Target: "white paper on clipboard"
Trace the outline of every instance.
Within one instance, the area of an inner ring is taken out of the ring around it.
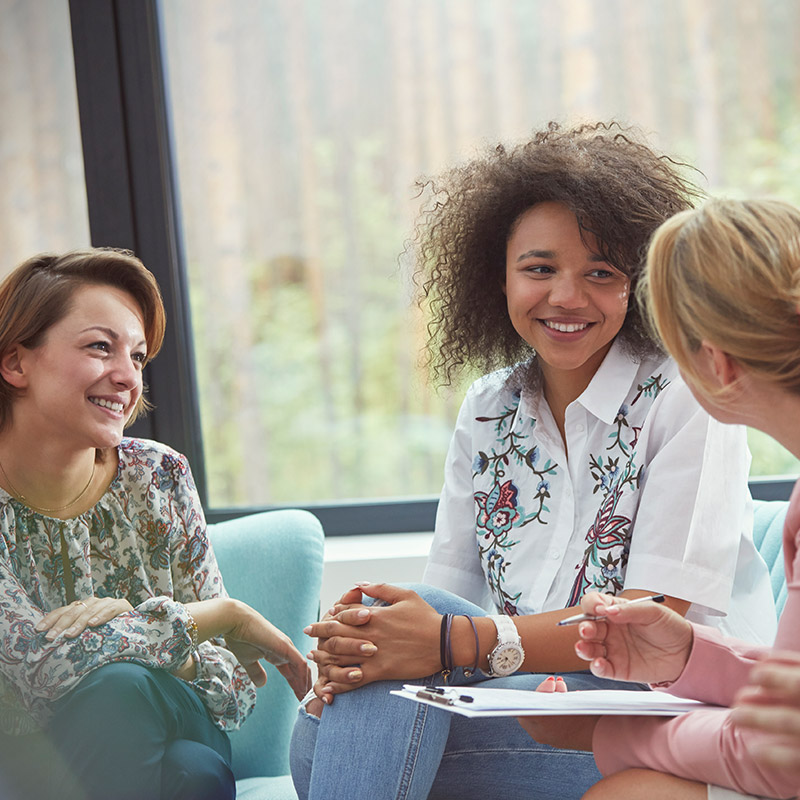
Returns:
[[[393,690],[391,694],[470,717],[549,715],[643,715],[674,716],[694,710],[720,708],[699,701],[682,698],[656,691],[596,690],[545,693],[533,691],[464,686],[432,687],[405,685],[402,690]]]

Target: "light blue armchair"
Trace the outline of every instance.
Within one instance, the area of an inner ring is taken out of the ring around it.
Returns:
[[[755,500],[754,505],[754,518],[753,539],[756,546],[769,569],[774,598],[778,615],[782,612],[787,596],[787,589],[783,556],[782,542],[783,526],[789,501],[763,501]]]
[[[250,604],[290,637],[303,654],[312,647],[312,642],[301,630],[317,618],[323,563],[323,533],[319,522],[309,511],[283,510],[255,514],[209,526],[209,534],[229,595]],[[289,774],[288,747],[298,702],[288,685],[274,667],[267,665],[268,684],[259,690],[256,708],[242,729],[231,734],[238,800],[297,800]]]

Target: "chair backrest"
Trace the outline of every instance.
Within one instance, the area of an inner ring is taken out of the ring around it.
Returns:
[[[753,539],[756,546],[769,569],[770,577],[777,613],[780,617],[786,600],[787,590],[782,546],[783,542],[783,527],[788,505],[788,501],[768,501],[754,500],[754,516]]]
[[[305,626],[317,619],[323,564],[323,533],[319,521],[309,512],[297,510],[282,510],[254,514],[209,526],[209,535],[229,595],[251,605],[291,638],[304,655],[314,644],[302,631]],[[234,773],[237,779],[252,777],[285,775],[289,772],[288,747],[298,702],[285,680],[272,665],[267,665],[268,677],[267,685],[259,690],[256,707],[242,729],[231,734]]]

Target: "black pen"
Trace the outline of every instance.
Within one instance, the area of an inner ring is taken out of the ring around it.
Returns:
[[[593,621],[607,619],[602,616],[596,616],[584,614],[580,614],[560,620],[556,625],[561,626],[576,624],[583,621]],[[647,601],[651,601],[657,603],[663,603],[666,597],[662,594],[650,596],[643,596],[627,602],[627,606]]]

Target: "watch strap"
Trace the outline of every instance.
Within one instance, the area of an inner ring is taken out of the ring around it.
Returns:
[[[521,640],[518,631],[511,618],[506,615],[489,615],[489,617],[494,623],[497,630],[498,645],[508,643],[514,643],[521,644]]]

